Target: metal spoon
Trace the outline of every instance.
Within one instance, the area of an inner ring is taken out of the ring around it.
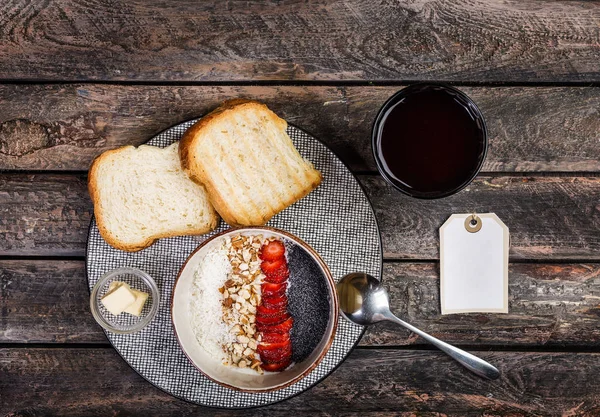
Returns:
[[[389,321],[399,324],[415,333],[431,343],[471,371],[478,375],[488,379],[497,379],[500,375],[498,369],[481,359],[471,354],[442,341],[397,318],[389,309],[389,298],[387,292],[377,279],[365,273],[352,273],[343,277],[337,285],[337,289],[340,308],[344,316],[350,321],[362,325],[368,325],[382,321]]]

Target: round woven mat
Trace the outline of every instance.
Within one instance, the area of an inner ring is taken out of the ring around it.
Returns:
[[[179,269],[187,257],[205,238],[228,228],[224,221],[212,234],[162,239],[147,249],[134,253],[128,253],[114,249],[101,238],[94,219],[89,230],[86,265],[90,290],[105,272],[123,266],[136,267],[149,273],[159,286],[162,298],[159,311],[155,319],[141,332],[129,335],[119,335],[106,332],[108,338],[114,347],[133,369],[155,386],[177,397],[201,405],[229,408],[244,408],[264,405],[283,400],[308,389],[330,373],[342,362],[362,336],[364,329],[341,318],[333,344],[322,362],[304,379],[286,388],[270,393],[246,393],[228,389],[211,381],[195,368],[183,353],[174,335],[169,309],[172,288]],[[367,198],[357,181],[345,165],[321,142],[298,128],[289,125],[288,133],[301,155],[311,161],[323,175],[323,183],[306,197],[274,217],[268,224],[296,235],[314,248],[328,265],[336,281],[348,272],[363,271],[377,277],[381,277],[382,261],[381,243],[375,216]],[[187,128],[196,121],[192,120],[175,126],[152,138],[147,144],[163,148],[180,139]]]

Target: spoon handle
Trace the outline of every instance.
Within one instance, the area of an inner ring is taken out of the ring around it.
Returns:
[[[484,360],[465,351],[440,340],[430,335],[407,323],[390,313],[390,315],[385,317],[388,320],[397,323],[410,330],[424,339],[431,343],[454,359],[462,365],[474,373],[480,376],[491,380],[496,379],[500,376],[499,370]]]

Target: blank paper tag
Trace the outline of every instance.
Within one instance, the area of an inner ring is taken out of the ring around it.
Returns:
[[[508,268],[509,234],[507,226],[493,213],[487,214],[453,214],[440,229],[441,314],[476,312],[489,312],[508,313]]]

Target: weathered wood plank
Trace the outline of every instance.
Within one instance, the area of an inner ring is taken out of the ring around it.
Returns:
[[[479,177],[468,188],[456,195],[444,199],[431,201],[412,199],[397,192],[379,176],[364,175],[359,178],[373,204],[380,227],[385,258],[438,259],[438,229],[452,213],[469,212],[496,212],[511,230],[511,246],[510,255],[513,260],[526,259],[538,259],[542,260],[565,259],[600,260],[600,177]],[[85,178],[79,175],[38,175],[0,174],[0,232],[5,238],[0,241],[0,255],[25,255],[84,256],[88,225],[92,210],[87,192]]]
[[[387,263],[384,268],[384,283],[390,294],[392,308],[398,315],[414,325],[452,344],[477,345],[544,346],[600,346],[600,264],[509,264],[509,314],[467,314],[441,315],[439,295],[439,263]],[[369,328],[360,344],[366,346],[421,344],[425,342],[402,327],[382,323]]]
[[[86,178],[82,176],[64,175],[0,175],[0,235],[4,237],[0,242],[0,255],[26,256],[31,255],[81,256],[85,255],[85,244],[92,212],[92,206],[87,193]]]
[[[599,3],[586,1],[471,1],[421,0],[414,2],[363,2],[358,0],[305,2],[297,1],[254,3],[250,9],[246,3],[213,1],[197,2],[159,2],[125,1],[99,2],[60,0],[51,2],[31,1],[24,3],[13,0],[3,3],[0,13],[0,78],[26,80],[117,80],[170,81],[294,80],[392,80],[531,81],[598,81],[600,74],[598,63],[600,56],[598,24],[600,20]]]
[[[22,260],[24,261],[2,260],[0,264],[0,343],[14,342],[29,343],[108,343],[100,326],[96,324],[90,312],[89,305],[90,296],[87,284],[84,262],[74,261]]]
[[[204,115],[227,98],[244,97],[263,100],[278,114],[324,141],[354,170],[376,170],[371,151],[370,130],[378,109],[399,87],[267,87],[245,86],[210,87],[85,85],[0,85],[0,169],[37,170],[87,170],[92,159],[104,150],[127,144],[141,144],[157,133],[177,123]],[[490,138],[489,151],[483,171],[600,171],[600,87],[463,87],[478,104],[486,116]]]
[[[439,278],[438,265],[434,263],[387,263],[384,268],[384,282],[390,293],[394,311],[418,327],[453,344],[488,346],[507,345],[523,347],[542,346],[600,346],[600,264],[511,264],[509,274],[509,314],[469,314],[441,316],[439,306]],[[89,297],[83,261],[1,260],[0,265],[0,343],[107,343],[105,336],[89,312]],[[397,326],[379,324],[369,329],[361,342],[362,346],[377,346],[420,345],[426,342]]]
[[[307,392],[283,402],[262,408],[236,411],[210,409],[211,415],[328,415],[402,412],[425,413],[441,413],[448,416],[513,415],[592,415],[600,414],[600,386],[594,382],[600,370],[600,354],[501,352],[475,352],[500,368],[502,375],[498,381],[487,381],[468,372],[438,351],[376,350],[355,350],[345,363],[329,377]],[[120,415],[187,416],[210,411],[174,398],[155,388],[130,369],[112,349],[0,349],[0,412],[15,416],[78,416],[83,414]]]
[[[404,196],[391,187],[380,176],[361,176],[360,179],[374,207],[383,242],[384,256],[390,258],[439,259],[439,227],[454,213],[496,213],[510,229],[510,258],[514,260],[535,259],[597,259],[600,252],[600,177],[479,177],[464,190],[456,195],[437,200],[419,200]]]

